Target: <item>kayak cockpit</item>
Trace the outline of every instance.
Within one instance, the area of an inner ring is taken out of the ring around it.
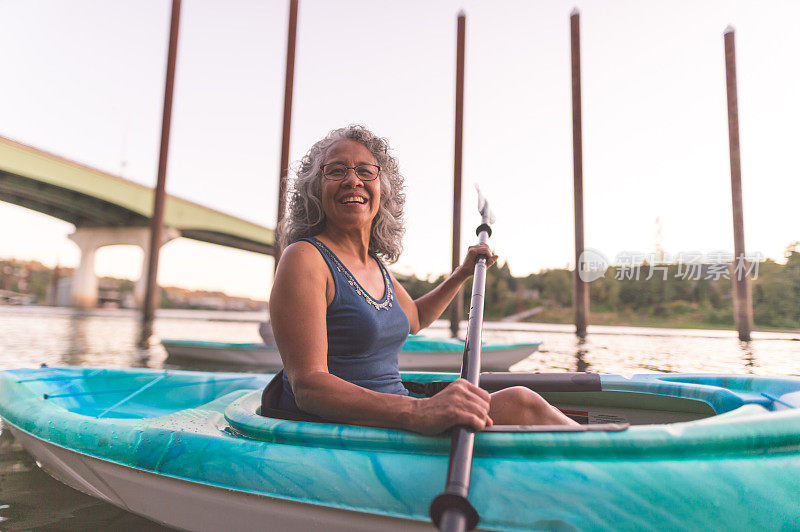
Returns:
[[[586,374],[560,375],[561,382],[547,384],[548,375],[502,373],[480,377],[482,386],[492,389],[499,386],[527,384],[557,406],[583,418],[584,430],[570,431],[552,427],[498,427],[475,435],[475,457],[535,458],[539,460],[608,459],[625,455],[633,460],[638,456],[686,457],[695,454],[746,454],[783,451],[796,448],[796,435],[800,427],[796,407],[800,407],[800,383],[794,379],[743,377],[720,377],[720,382],[697,382],[694,376],[669,375],[605,376],[588,377],[592,386],[572,386],[569,380],[586,381]],[[234,401],[224,411],[225,418],[236,433],[248,438],[275,443],[326,448],[357,449],[384,452],[448,454],[450,446],[448,435],[424,436],[403,431],[351,425],[296,421],[260,416],[261,392],[252,392]],[[423,383],[456,378],[445,374],[403,374],[404,381],[418,380]],[[762,394],[771,395],[791,407],[769,399]]]

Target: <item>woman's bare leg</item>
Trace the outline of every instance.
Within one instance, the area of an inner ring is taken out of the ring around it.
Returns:
[[[520,386],[499,390],[491,395],[490,410],[489,414],[495,425],[577,425],[579,424],[551,405],[538,394],[527,388]]]

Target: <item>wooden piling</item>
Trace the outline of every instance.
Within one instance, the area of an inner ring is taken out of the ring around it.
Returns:
[[[575,267],[573,275],[573,299],[576,334],[579,338],[584,338],[587,333],[588,305],[588,286],[580,277],[582,257],[584,250],[584,232],[582,166],[582,135],[581,112],[581,83],[579,11],[574,9],[570,17],[571,52],[572,94],[573,148],[574,211],[575,251]]]
[[[738,113],[738,103],[736,75],[734,30],[730,25],[724,32],[728,116],[729,141],[734,241],[734,259],[733,272],[735,319],[739,337],[743,341],[750,341],[753,320],[751,291],[749,283],[749,266],[745,258],[740,156]]]
[[[277,214],[276,235],[285,214],[286,204],[286,192],[288,176],[289,157],[293,88],[293,81],[295,57],[298,7],[299,0],[290,0],[287,46],[283,116],[281,154],[279,173],[278,210]],[[281,247],[276,238],[273,248],[274,268],[276,270],[282,251]]]
[[[53,271],[50,283],[50,291],[47,303],[50,306],[58,306],[58,288],[61,275],[60,268],[60,263],[57,263]]]
[[[453,223],[452,246],[452,270],[454,271],[460,264],[461,200],[462,168],[463,113],[464,87],[465,39],[465,24],[466,16],[464,11],[460,11],[457,18],[457,47],[456,68],[455,125],[454,168],[453,193]],[[453,337],[457,337],[463,310],[463,290],[459,289],[450,306],[450,330]]]
[[[181,4],[181,0],[172,0],[171,21],[166,74],[158,171],[151,225],[146,289],[142,315],[142,327],[139,345],[147,348],[152,331],[152,327],[158,295],[157,276],[159,258],[163,229],[163,221],[165,198],[165,186],[170,132],[173,92],[177,53]]]

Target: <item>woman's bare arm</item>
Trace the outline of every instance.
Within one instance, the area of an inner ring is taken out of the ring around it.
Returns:
[[[413,300],[403,287],[393,278],[399,302],[408,316],[411,328],[413,334],[429,326],[434,321],[439,318],[455,296],[460,288],[467,279],[473,275],[475,265],[478,258],[483,255],[488,257],[487,263],[488,267],[495,263],[498,257],[493,255],[487,244],[479,244],[470,247],[464,261],[450,276],[428,293],[417,299]]]

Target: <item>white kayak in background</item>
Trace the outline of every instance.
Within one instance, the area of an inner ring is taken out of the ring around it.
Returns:
[[[236,364],[269,370],[279,370],[283,365],[277,348],[261,343],[234,343],[165,339],[161,341],[170,358],[224,364]],[[433,371],[460,371],[464,346],[464,342],[456,339],[435,338],[422,335],[409,335],[399,355],[399,366],[402,371],[416,370]],[[482,346],[482,367],[487,371],[503,371],[532,354],[539,348],[541,342],[510,344],[488,343]]]

